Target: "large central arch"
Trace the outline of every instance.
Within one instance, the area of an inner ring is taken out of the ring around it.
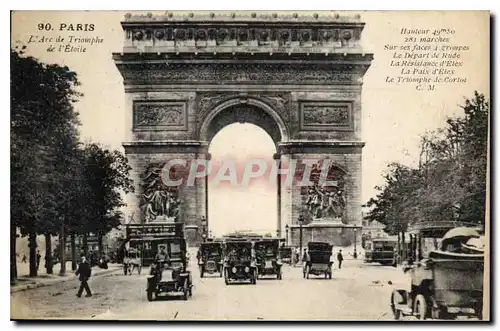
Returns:
[[[256,98],[250,98],[242,96],[229,99],[217,105],[209,111],[202,121],[199,136],[201,141],[205,141],[209,147],[214,136],[225,127],[234,123],[248,123],[253,124],[261,128],[271,137],[277,150],[280,143],[289,140],[289,131],[280,115],[270,106],[264,102]],[[276,232],[280,232],[282,227],[281,220],[281,184],[277,177],[277,204],[276,209],[277,217]],[[205,215],[209,215],[208,183],[206,183],[206,208]],[[209,227],[210,225],[210,218],[207,217]]]
[[[223,102],[217,105],[212,109],[208,113],[202,121],[199,136],[201,141],[210,141],[218,131],[227,125],[237,122],[244,122],[254,124],[265,130],[272,138],[276,145],[280,142],[289,140],[289,131],[280,115],[269,105],[255,98],[241,97],[236,97]]]
[[[361,93],[363,77],[374,55],[364,53],[359,45],[364,23],[358,18],[333,13],[312,15],[299,13],[287,15],[261,12],[252,14],[163,13],[159,15],[127,15],[122,23],[125,34],[123,52],[113,54],[114,60],[122,75],[126,94],[127,124],[126,140],[123,145],[132,169],[136,190],[128,199],[128,215],[136,222],[165,222],[174,219],[184,223],[189,242],[201,242],[204,221],[207,217],[207,182],[199,181],[195,186],[166,187],[156,184],[162,165],[170,159],[183,159],[189,162],[210,158],[208,147],[211,140],[220,129],[233,122],[246,122],[256,124],[267,132],[276,144],[276,158],[280,163],[313,159],[331,162],[332,166],[327,169],[334,183],[331,190],[316,187],[279,187],[279,219],[276,230],[292,244],[296,245],[302,232],[304,241],[321,240],[344,245],[350,241],[344,229],[361,223],[361,152],[364,144],[361,140]],[[151,196],[169,198],[159,204],[149,200]],[[158,191],[150,192],[152,186]],[[163,206],[157,211],[155,205]]]

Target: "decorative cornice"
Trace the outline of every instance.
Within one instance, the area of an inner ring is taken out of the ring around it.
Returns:
[[[365,143],[360,141],[304,141],[290,141],[278,143],[278,153],[282,155],[291,154],[361,154],[361,153]]]
[[[243,49],[249,53],[263,49],[269,50],[295,52],[300,49],[321,53],[328,52],[344,52],[348,50],[361,50],[360,39],[364,24],[360,19],[359,15],[347,16],[336,13],[306,14],[284,14],[266,12],[237,14],[200,12],[192,13],[167,12],[159,15],[148,13],[144,15],[135,15],[127,14],[121,24],[125,34],[124,52],[155,52],[152,47],[172,53],[183,51],[195,53],[199,50],[208,49],[212,52],[229,50],[233,51],[237,48]]]
[[[265,63],[261,61],[246,61],[227,63],[198,63],[194,61],[177,62],[162,60],[164,61],[124,62],[117,62],[117,66],[123,76],[125,85],[158,85],[195,84],[213,84],[217,85],[230,83],[237,84],[260,84],[264,85],[279,84],[300,84],[347,85],[361,85],[363,76],[370,64],[335,63],[331,62],[316,64],[309,64],[297,61],[293,63]]]

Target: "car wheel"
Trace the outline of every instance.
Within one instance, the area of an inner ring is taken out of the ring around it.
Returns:
[[[183,286],[183,298],[184,300],[188,300],[189,294],[189,289],[188,280],[189,279],[185,278]]]
[[[394,291],[391,296],[391,309],[393,313],[395,320],[399,320],[401,317],[401,312],[400,310],[396,308],[396,305],[395,298],[397,291]]]
[[[414,313],[418,320],[424,320],[428,318],[429,316],[429,309],[427,302],[425,298],[422,294],[418,294],[415,299],[414,304]]]

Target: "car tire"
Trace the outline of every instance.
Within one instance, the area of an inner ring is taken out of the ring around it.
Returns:
[[[189,295],[189,291],[190,291],[187,277],[186,277],[183,284],[183,300],[188,300]]]
[[[429,318],[429,307],[426,299],[423,294],[418,294],[415,299],[414,304],[414,308],[413,310],[416,317],[420,320],[424,320],[428,318]]]
[[[395,297],[397,292],[399,296],[399,294],[396,289],[391,295],[391,309],[393,313],[395,321],[396,320],[400,320],[401,316],[401,312],[400,310],[396,308],[396,306]]]

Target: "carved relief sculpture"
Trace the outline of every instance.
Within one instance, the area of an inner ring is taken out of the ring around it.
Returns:
[[[163,163],[151,163],[145,170],[141,177],[142,181],[142,192],[140,209],[141,209],[145,222],[152,222],[159,216],[171,218],[175,218],[178,216],[180,204],[180,200],[178,196],[178,191],[176,187],[168,187],[163,183],[161,175],[162,175]]]
[[[136,101],[134,104],[134,127],[138,128],[145,127],[153,127],[157,126],[161,127],[179,129],[185,128],[186,124],[186,106],[185,102],[164,102]]]
[[[300,109],[300,123],[302,129],[310,129],[314,130],[317,129],[322,130],[326,129],[339,130],[352,130],[352,122],[351,109],[352,107],[350,103],[342,102],[302,102]]]
[[[312,169],[310,179],[314,184],[306,189],[304,193],[305,197],[304,210],[309,219],[316,220],[343,220],[346,205],[344,173],[340,168],[333,165],[329,167],[327,177],[328,186],[320,182],[321,166]]]

